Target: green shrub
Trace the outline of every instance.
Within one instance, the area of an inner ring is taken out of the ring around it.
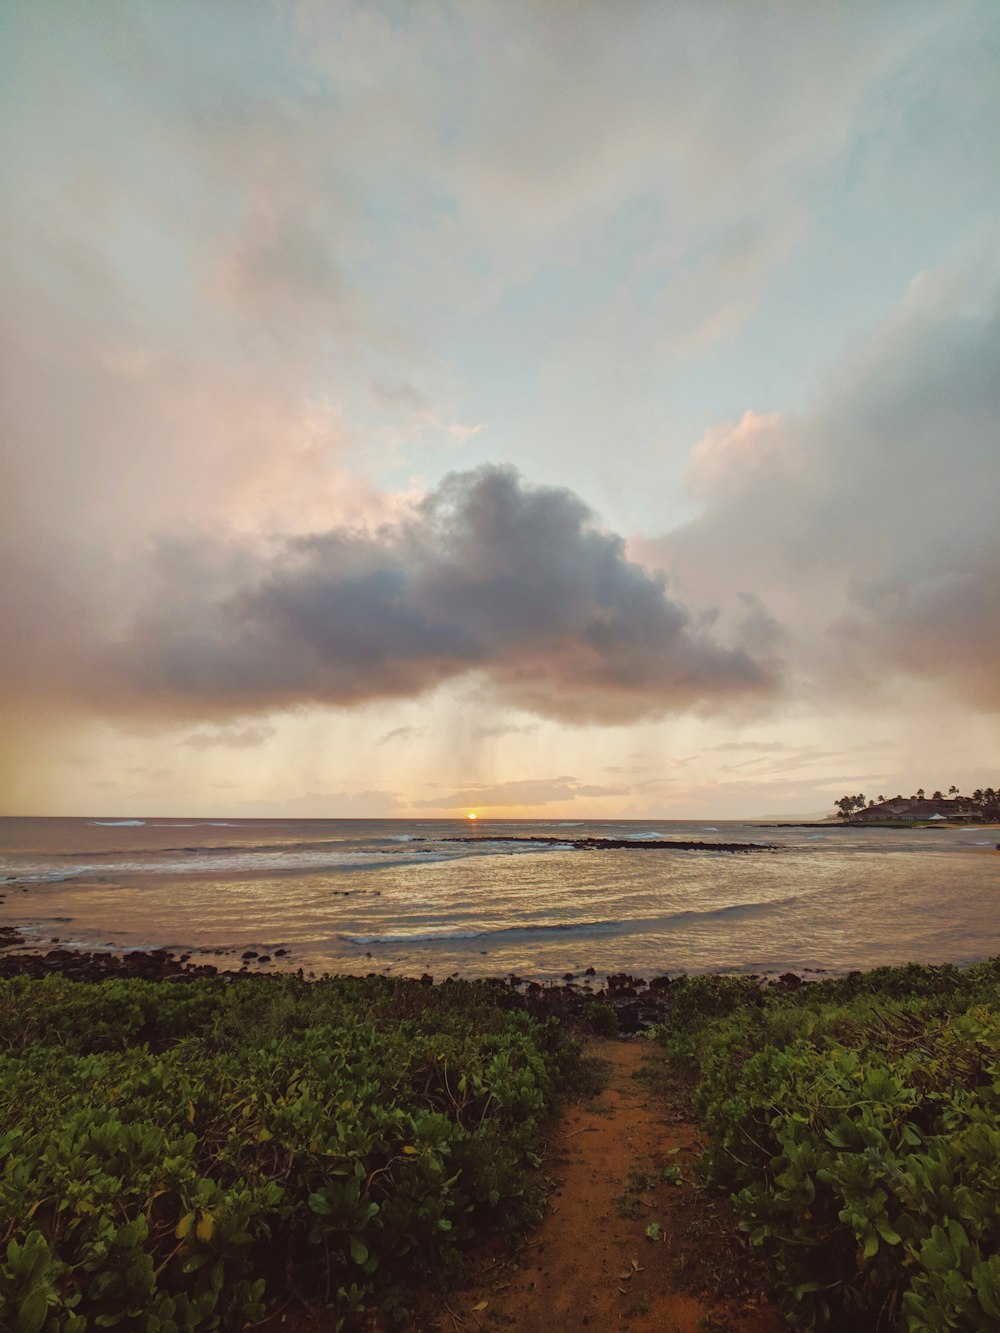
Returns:
[[[597,1000],[589,1000],[584,1003],[583,1010],[584,1017],[597,1035],[608,1037],[617,1036],[619,1031],[619,1021],[617,1012],[613,1006]]]
[[[761,988],[757,999],[707,1023],[698,1014],[673,1022],[664,1034],[668,1049],[692,1054],[701,1069],[694,1108],[710,1140],[700,1166],[707,1181],[730,1192],[751,1242],[766,1259],[793,1323],[809,1327],[902,1327],[914,1332],[1000,1327],[1000,970],[995,961],[962,971],[952,968],[884,969],[787,993]]]
[[[7,1260],[0,1268],[0,1327],[52,1333],[114,1326],[154,1333],[245,1325],[262,1319],[269,1301],[290,1284],[343,1319],[377,1304],[389,1313],[404,1311],[406,1289],[454,1266],[461,1245],[491,1226],[535,1216],[538,1192],[529,1183],[538,1126],[578,1057],[556,1030],[509,1008],[505,990],[471,982],[435,988],[377,978],[302,983],[293,978],[245,978],[176,983],[116,981],[92,985],[51,979],[0,983],[0,1230]]]

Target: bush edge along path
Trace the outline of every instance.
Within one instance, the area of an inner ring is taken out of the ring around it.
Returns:
[[[164,982],[112,979],[95,985],[55,976],[0,980],[1,1326],[25,1333],[117,1327],[155,1332],[246,1327],[286,1307],[328,1310],[326,1324],[405,1321],[416,1291],[454,1279],[463,1250],[499,1228],[515,1235],[541,1216],[544,1181],[537,1167],[543,1125],[583,1076],[578,1046],[553,1019],[540,1022],[523,1011],[526,999],[498,982],[453,982],[438,986],[381,978],[223,977]],[[662,986],[658,1034],[677,1087],[694,1087],[693,1106],[708,1141],[701,1163],[706,1208],[713,1190],[727,1193],[792,1322],[803,1327],[1000,1329],[1000,961],[966,968],[899,967],[801,986],[767,986],[752,978],[682,977]]]

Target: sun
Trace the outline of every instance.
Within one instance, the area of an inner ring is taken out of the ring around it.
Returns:
[[[471,821],[475,821],[478,817],[476,812],[469,812],[467,817]]]

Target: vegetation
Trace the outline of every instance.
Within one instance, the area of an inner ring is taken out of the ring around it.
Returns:
[[[498,1223],[520,1223],[538,1211],[539,1193],[530,1176],[538,1124],[578,1057],[554,1024],[540,1025],[515,1008],[502,986],[457,982],[440,987],[380,979],[223,978],[175,983],[116,980],[93,985],[51,977],[0,981],[0,1326],[22,1333],[74,1333],[108,1327],[155,1333],[242,1327],[261,1318],[280,1295],[333,1310],[341,1320],[377,1304],[385,1314],[403,1315],[407,1289],[452,1269],[462,1244]]]
[[[992,788],[978,788],[969,796],[963,796],[956,785],[950,785],[946,798],[940,789],[934,791],[930,799],[937,801],[944,800],[954,801],[955,812],[970,818],[985,821],[1000,821],[1000,792]],[[863,793],[846,795],[833,802],[838,810],[838,818],[848,819],[854,813],[883,804],[887,798],[881,794],[875,799],[866,799]],[[927,799],[925,789],[920,787],[909,799],[914,801]],[[903,800],[902,795],[897,795],[894,800]]]
[[[883,969],[786,991],[744,978],[686,977],[674,982],[672,1018],[659,1033],[674,1061],[698,1072],[694,1108],[710,1141],[700,1166],[707,1182],[731,1194],[751,1244],[764,1258],[792,1322],[802,1327],[903,1328],[915,1333],[1000,1327],[1000,967],[1000,959],[961,971],[953,967]]]

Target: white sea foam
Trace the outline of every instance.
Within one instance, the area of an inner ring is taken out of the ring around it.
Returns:
[[[87,821],[92,825],[111,827],[138,827],[145,826],[146,821],[141,819],[124,819],[122,820],[95,820]]]
[[[392,932],[374,935],[343,935],[342,938],[348,943],[367,946],[374,944],[410,944],[420,942],[440,940],[466,940],[478,938],[490,932],[449,928],[437,931],[431,930],[405,931]]]

